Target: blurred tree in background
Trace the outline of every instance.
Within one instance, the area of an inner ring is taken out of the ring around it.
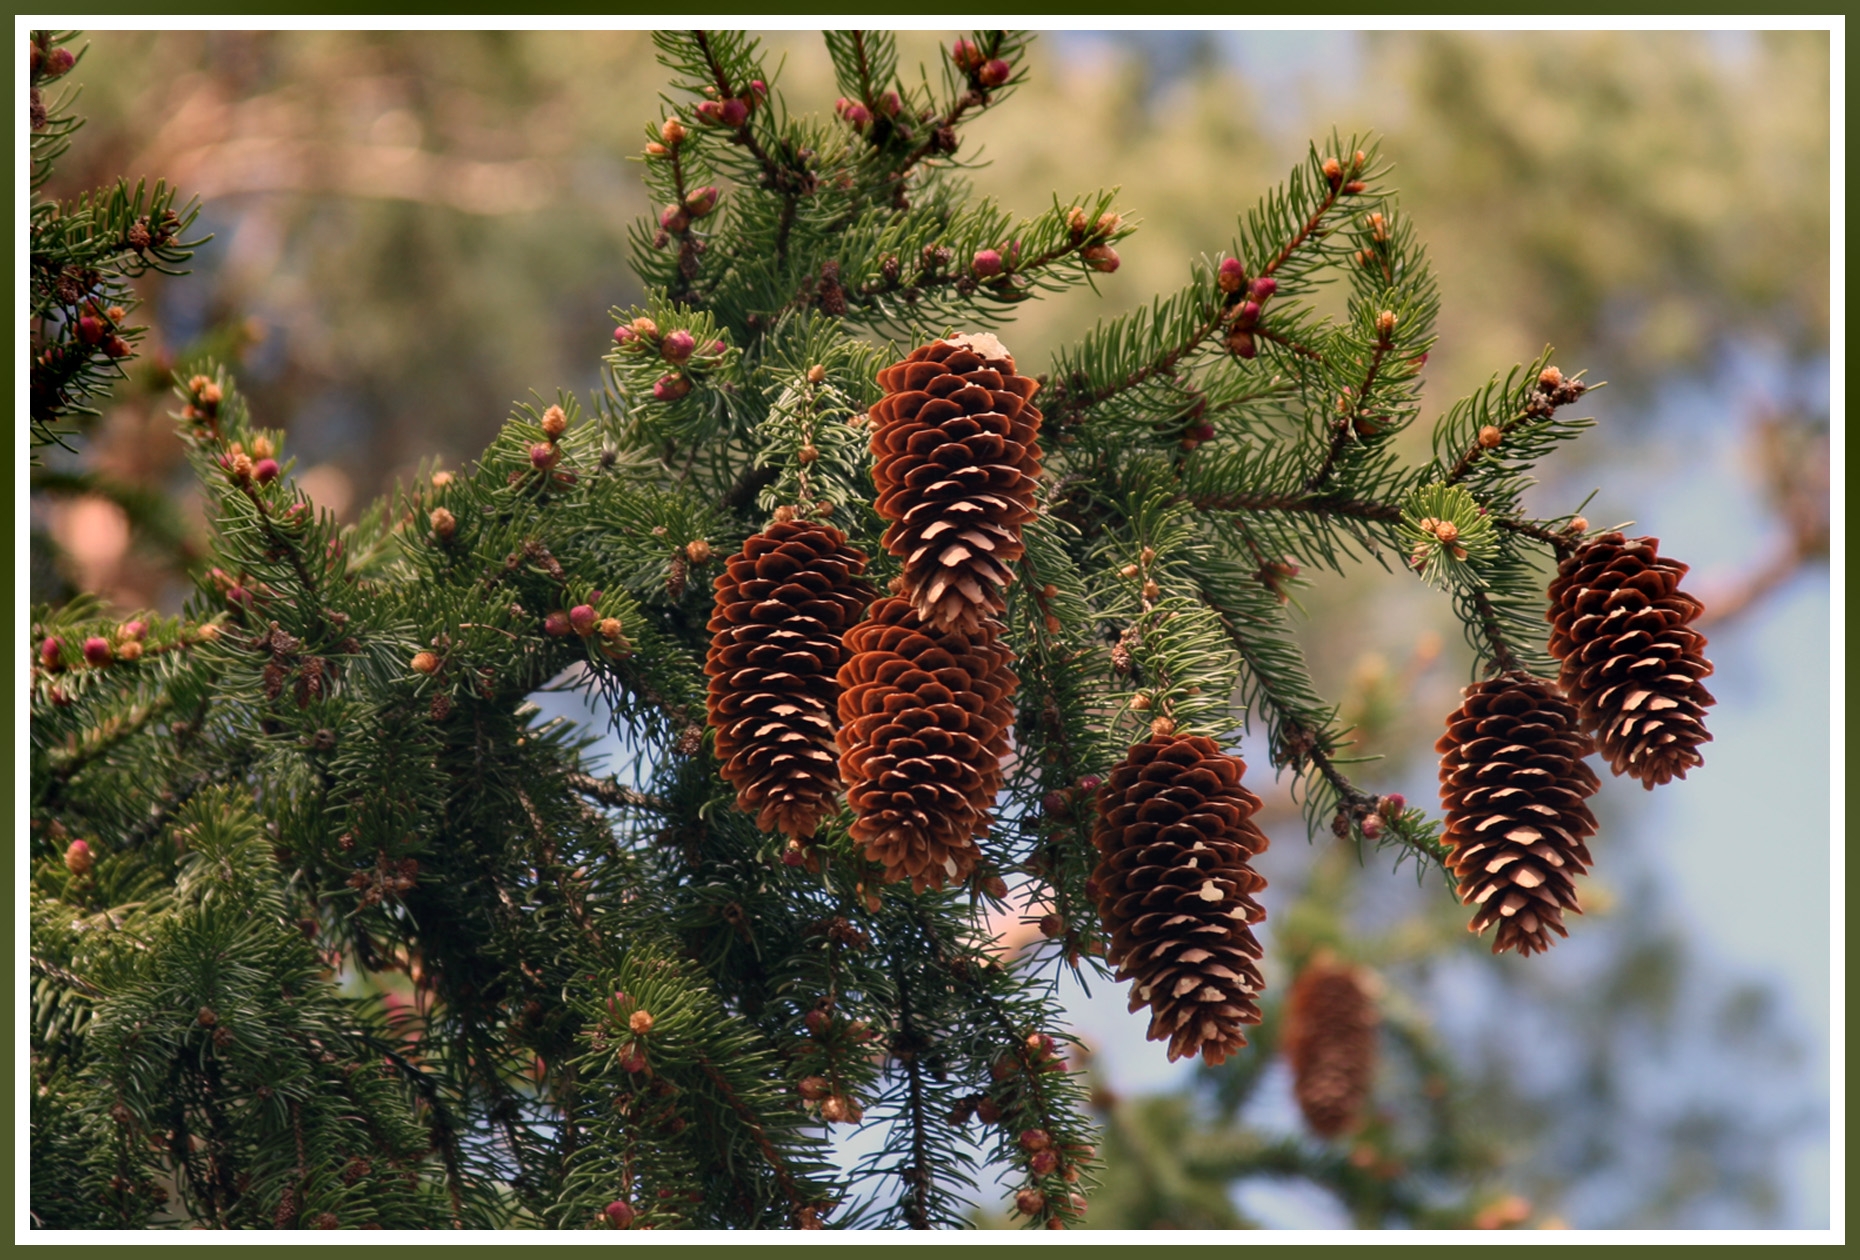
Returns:
[[[1431,400],[1468,394],[1497,363],[1530,362],[1546,344],[1611,387],[1594,398],[1603,426],[1570,450],[1544,501],[1574,502],[1597,465],[1647,456],[1659,398],[1676,380],[1697,383],[1717,425],[1740,425],[1770,518],[1748,525],[1765,540],[1738,566],[1702,571],[1713,616],[1733,618],[1828,554],[1828,413],[1797,381],[1826,371],[1829,317],[1829,77],[1826,33],[1430,34],[1277,43],[1305,72],[1266,71],[1243,34],[1053,35],[1035,43],[1015,108],[981,116],[964,135],[988,157],[975,189],[1026,212],[1074,189],[1119,184],[1143,224],[1098,290],[1030,305],[1010,334],[1021,361],[1041,364],[1095,323],[1181,285],[1191,258],[1225,247],[1234,217],[1330,127],[1376,129],[1446,298],[1427,368]],[[641,300],[625,261],[626,225],[649,207],[635,166],[638,125],[662,85],[644,32],[93,32],[84,65],[86,130],[47,188],[54,196],[157,174],[205,205],[195,229],[215,234],[187,279],[140,281],[150,333],[141,361],[78,454],[48,453],[33,498],[33,599],[96,590],[120,605],[178,609],[204,528],[203,505],[167,412],[167,369],[207,351],[233,361],[254,413],[288,430],[306,493],[348,518],[436,454],[448,466],[485,448],[512,401],[557,385],[587,394],[611,330],[605,311]],[[1807,1120],[1728,1095],[1648,1117],[1646,1068],[1707,1037],[1726,1080],[1795,1070],[1768,991],[1702,983],[1672,917],[1623,909],[1659,905],[1661,879],[1616,841],[1584,929],[1554,973],[1485,959],[1454,906],[1330,841],[1300,845],[1296,803],[1281,789],[1260,821],[1275,837],[1267,1022],[1254,1049],[1163,1094],[1137,1094],[1100,1075],[1106,1184],[1091,1210],[1094,1227],[1220,1227],[1271,1222],[1237,1186],[1295,1179],[1323,1187],[1348,1222],[1369,1227],[1459,1194],[1439,1223],[1621,1225],[1772,1222],[1784,1201],[1773,1156]],[[1360,777],[1384,792],[1432,780],[1424,758],[1470,667],[1442,607],[1403,575],[1345,583],[1320,577],[1299,594],[1313,676],[1342,701],[1362,751],[1387,757]],[[1371,1125],[1356,1137],[1325,1142],[1291,1118],[1273,1041],[1296,964],[1331,948],[1387,977],[1381,1038],[1390,1047]],[[792,109],[830,111],[833,78],[815,34],[768,36]],[[901,36],[901,62],[935,64],[945,37]],[[1749,362],[1784,386],[1757,394],[1737,384]],[[1586,1185],[1594,1214],[1565,1217],[1563,1203]],[[1588,509],[1600,523],[1627,496]],[[1633,1191],[1594,1197],[1607,1179]]]

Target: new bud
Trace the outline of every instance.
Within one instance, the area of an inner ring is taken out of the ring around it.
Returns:
[[[1031,1217],[1043,1211],[1046,1205],[1046,1197],[1039,1189],[1030,1187],[1019,1191],[1015,1200],[1017,1210],[1023,1215]]]
[[[654,1017],[646,1010],[636,1010],[629,1018],[628,1023],[629,1029],[636,1035],[642,1036],[650,1033],[654,1025]]]
[[[690,216],[684,208],[676,203],[664,207],[660,214],[659,221],[662,228],[671,233],[684,233],[690,225]]]
[[[1386,818],[1396,818],[1402,814],[1406,806],[1405,795],[1394,793],[1381,797],[1377,807],[1379,812]]]
[[[558,440],[566,432],[568,425],[565,413],[559,405],[552,405],[542,414],[540,426],[545,436],[552,441]]]
[[[410,668],[417,673],[430,676],[436,673],[440,667],[440,658],[432,651],[423,651],[416,654],[410,661]]]
[[[94,858],[91,848],[85,840],[78,839],[71,842],[64,855],[64,863],[72,875],[82,878],[90,873],[94,864]]]
[[[573,633],[573,627],[566,612],[562,610],[553,610],[544,617],[543,627],[544,633],[551,637],[566,637]]]
[[[547,471],[555,466],[560,457],[560,449],[550,441],[533,444],[529,453],[530,463],[537,471]]]
[[[1222,261],[1217,272],[1217,285],[1224,294],[1238,292],[1245,283],[1244,268],[1238,259],[1229,257]]]
[[[695,338],[687,331],[680,329],[669,333],[660,343],[660,354],[666,361],[675,365],[681,365],[690,359],[696,348]]]
[[[1029,1152],[1037,1152],[1046,1149],[1051,1146],[1051,1135],[1043,1129],[1034,1128],[1023,1131],[1019,1136],[1018,1143],[1025,1150]]]
[[[964,71],[973,71],[981,66],[983,58],[979,48],[971,41],[965,38],[957,40],[950,51],[951,60]]]
[[[1080,254],[1088,269],[1103,273],[1115,272],[1119,267],[1121,260],[1114,248],[1107,244],[1099,244],[1085,248]]]
[[[1006,82],[1012,76],[1012,66],[1004,59],[997,58],[988,61],[981,67],[978,76],[982,83],[989,86],[997,86]]]
[[[831,1094],[831,1086],[827,1080],[819,1076],[807,1076],[798,1081],[797,1089],[803,1099],[811,1102],[820,1101]]]
[[[720,102],[718,115],[724,125],[732,128],[741,126],[747,119],[750,107],[741,99],[731,98]]]
[[[56,637],[48,637],[41,642],[40,649],[40,659],[45,668],[49,670],[55,670],[59,668],[61,655],[61,643]]]
[[[82,649],[84,658],[88,664],[98,667],[108,665],[112,658],[111,648],[107,640],[101,637],[93,636],[86,639]]]
[[[436,507],[429,515],[429,523],[436,537],[442,542],[451,540],[456,532],[456,518],[451,511],[443,507]]]
[[[636,1211],[631,1205],[623,1201],[615,1200],[606,1205],[603,1213],[610,1225],[617,1229],[625,1229],[631,1226],[636,1216]]]
[[[665,145],[676,148],[685,138],[688,132],[677,118],[667,118],[662,124],[660,130],[660,136]]]
[[[691,387],[688,379],[676,372],[658,379],[653,386],[653,395],[656,400],[663,402],[675,401],[687,395]]]
[[[685,197],[684,207],[692,219],[703,218],[713,211],[719,199],[720,193],[716,186],[705,186],[691,192]]]
[[[972,270],[977,277],[986,278],[1000,274],[1003,268],[1002,258],[999,252],[993,249],[982,249],[975,254],[972,264]]]
[[[1030,1170],[1037,1176],[1047,1176],[1056,1171],[1058,1164],[1058,1154],[1049,1148],[1034,1154],[1029,1163]]]
[[[268,484],[280,475],[280,466],[275,459],[265,458],[257,461],[253,468],[253,477],[261,484]]]
[[[903,105],[900,95],[894,90],[888,90],[881,95],[879,102],[879,109],[888,117],[895,117],[901,112]]]
[[[578,636],[587,637],[595,632],[596,612],[592,606],[585,604],[578,604],[570,609],[568,615],[571,627]]]

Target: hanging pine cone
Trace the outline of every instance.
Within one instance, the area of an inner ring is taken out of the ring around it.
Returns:
[[[877,374],[886,395],[870,408],[877,513],[892,524],[882,539],[889,553],[904,558],[905,589],[926,624],[974,635],[984,620],[1005,610],[1002,589],[1013,580],[1012,565],[1022,557],[1021,527],[1032,518],[1042,451],[1035,441],[1042,416],[1029,402],[1038,382],[1016,374],[1012,357],[995,337],[983,333],[930,343]]]
[[[706,663],[709,719],[726,779],[738,789],[738,807],[757,814],[758,827],[798,837],[810,836],[821,820],[836,811],[839,783],[835,745],[839,692],[838,671],[848,656],[841,637],[875,595],[860,577],[867,560],[837,529],[808,520],[777,522],[749,539],[714,581],[714,611],[708,625],[713,637]]]
[[[1689,566],[1658,555],[1656,538],[1627,539],[1615,531],[1590,540],[1563,562],[1549,589],[1550,653],[1562,662],[1559,682],[1576,704],[1582,729],[1592,735],[1615,773],[1635,776],[1650,790],[1703,763],[1697,746],[1711,738],[1703,726],[1703,710],[1715,700],[1697,681],[1714,671],[1701,652],[1707,640],[1687,625],[1703,611],[1701,602],[1677,588]]]
[[[1378,1013],[1366,976],[1322,952],[1302,969],[1288,996],[1282,1045],[1293,1072],[1295,1096],[1309,1127],[1321,1137],[1335,1137],[1358,1127],[1372,1088],[1376,1066]]]
[[[1595,833],[1597,823],[1585,803],[1600,781],[1583,759],[1595,749],[1577,727],[1577,709],[1552,682],[1511,672],[1465,688],[1463,705],[1448,718],[1446,733],[1437,742],[1446,826],[1444,838],[1453,851],[1450,862],[1463,904],[1480,906],[1469,927],[1476,933],[1498,924],[1493,953],[1515,948],[1527,956],[1550,946],[1549,932],[1566,937],[1561,910],[1580,911],[1573,882],[1592,862],[1583,840]]]
[[[1262,802],[1240,783],[1245,764],[1200,735],[1160,735],[1134,745],[1097,794],[1099,818],[1093,837],[1100,856],[1094,878],[1101,917],[1113,936],[1108,954],[1120,980],[1132,980],[1129,1010],[1152,1007],[1149,1040],[1168,1039],[1170,1061],[1199,1054],[1216,1066],[1247,1043],[1240,1027],[1260,1020],[1255,998],[1264,985],[1257,963],[1262,951],[1250,927],[1266,916],[1252,895],[1266,885],[1248,859],[1266,849],[1269,841],[1252,820]]]
[[[975,840],[988,832],[1012,715],[1011,697],[1019,681],[1011,671],[1012,653],[999,639],[999,623],[985,622],[974,636],[926,627],[907,599],[887,596],[873,605],[868,619],[847,633],[845,643],[852,656],[839,673],[840,769],[855,818],[851,832],[869,859],[883,864],[887,883],[909,878],[915,891],[964,882],[982,857]]]

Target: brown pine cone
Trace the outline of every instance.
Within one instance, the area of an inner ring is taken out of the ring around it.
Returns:
[[[1595,747],[1577,727],[1577,709],[1552,682],[1513,672],[1465,688],[1463,705],[1448,718],[1446,732],[1435,744],[1441,754],[1440,781],[1446,820],[1444,839],[1453,851],[1450,861],[1463,904],[1480,906],[1469,926],[1476,933],[1498,924],[1493,953],[1515,948],[1525,956],[1549,947],[1551,931],[1563,937],[1562,909],[1581,913],[1573,882],[1593,861],[1583,841],[1596,832],[1596,822],[1585,802],[1600,783],[1584,759]]]
[[[838,671],[848,656],[841,637],[875,596],[872,587],[860,578],[867,560],[837,529],[808,520],[773,523],[765,532],[751,536],[714,581],[714,609],[708,627],[713,637],[705,669],[709,676],[708,709],[725,778],[738,789],[738,807],[755,814],[760,828],[804,838],[838,808],[839,778],[835,745],[839,694]]]
[[[995,337],[982,333],[929,343],[877,374],[886,395],[869,409],[877,514],[892,523],[882,540],[889,553],[904,558],[904,589],[926,624],[974,635],[984,621],[1005,611],[1003,588],[1013,580],[1012,566],[1022,557],[1021,527],[1033,517],[1042,454],[1036,439],[1042,416],[1028,401],[1038,387],[1034,379],[1016,374],[1012,357]]]
[[[1013,654],[999,639],[999,623],[988,621],[975,636],[927,628],[906,599],[887,596],[873,605],[868,619],[848,632],[845,642],[852,657],[840,671],[840,770],[855,817],[851,833],[868,858],[883,865],[887,883],[909,878],[915,891],[966,881],[983,855],[974,841],[988,832],[995,797],[1001,785],[1000,757],[1006,750],[1016,678],[1009,668]]]
[[[1367,977],[1323,951],[1302,969],[1290,992],[1286,1008],[1282,1045],[1293,1072],[1295,1097],[1310,1128],[1322,1137],[1334,1137],[1359,1127],[1373,1084],[1376,1066],[1378,1013]]]
[[[1241,1025],[1260,1022],[1256,996],[1265,985],[1257,965],[1262,951],[1249,925],[1264,920],[1264,909],[1252,898],[1266,883],[1249,865],[1250,857],[1266,850],[1269,841],[1252,820],[1262,802],[1241,784],[1245,764],[1202,735],[1160,735],[1135,745],[1097,793],[1099,817],[1093,838],[1100,855],[1094,878],[1101,917],[1113,936],[1108,954],[1120,980],[1132,980],[1129,1010],[1152,1009],[1148,1038],[1168,1041],[1170,1061],[1199,1054],[1214,1066],[1246,1044]]]
[[[1656,538],[1627,539],[1615,531],[1589,540],[1573,555],[1564,559],[1549,589],[1550,653],[1562,662],[1559,683],[1577,705],[1580,727],[1594,738],[1615,774],[1636,776],[1649,790],[1703,763],[1696,746],[1711,739],[1703,724],[1703,710],[1715,700],[1697,681],[1714,670],[1701,653],[1707,639],[1687,625],[1703,611],[1701,602],[1677,588],[1689,566],[1658,555]]]

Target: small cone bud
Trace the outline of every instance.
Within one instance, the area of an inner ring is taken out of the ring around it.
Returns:
[[[1245,285],[1244,268],[1238,259],[1229,257],[1223,260],[1219,267],[1217,275],[1217,284],[1222,293],[1236,293]]]
[[[135,641],[130,641],[117,647],[116,651],[117,659],[123,662],[133,662],[139,659],[143,652],[143,645]]]
[[[94,858],[91,848],[85,840],[78,839],[71,842],[64,855],[64,863],[71,874],[81,878],[89,874],[94,867]]]
[[[566,637],[574,632],[567,613],[562,610],[553,610],[545,616],[543,624],[544,633],[551,637]]]
[[[1497,447],[1502,441],[1502,431],[1495,425],[1485,425],[1478,431],[1477,439],[1480,447],[1488,449]]]
[[[807,370],[806,377],[808,383],[816,385],[822,384],[826,378],[826,370],[822,364],[814,364]]]
[[[848,1119],[848,1111],[845,1101],[837,1095],[828,1096],[821,1104],[820,1114],[823,1119],[830,1123],[839,1123]]]
[[[266,458],[257,461],[253,466],[253,477],[261,484],[268,484],[280,475],[280,467],[276,459]]]
[[[101,637],[93,636],[86,639],[82,649],[84,658],[90,665],[98,667],[108,665],[112,659],[111,647],[107,640]]]
[[[440,658],[432,651],[423,651],[416,654],[410,661],[410,667],[414,672],[424,675],[433,675],[440,669]]]
[[[1012,75],[1012,65],[1004,59],[996,58],[988,61],[981,67],[978,76],[985,85],[998,86],[1006,82]]]
[[[1381,338],[1386,339],[1392,335],[1397,323],[1397,319],[1394,313],[1388,310],[1383,310],[1378,315],[1376,321],[1376,331]]]
[[[950,50],[950,58],[957,66],[965,71],[972,71],[980,67],[984,60],[980,51],[974,43],[966,39],[958,39]]]
[[[1089,270],[1103,273],[1115,272],[1122,262],[1114,248],[1107,244],[1100,244],[1087,247],[1081,251],[1081,256]]]
[[[543,434],[550,440],[555,441],[562,437],[568,426],[566,415],[559,405],[552,405],[543,412],[540,423]]]
[[[1063,916],[1056,914],[1050,914],[1040,919],[1039,926],[1042,935],[1050,939],[1063,935],[1066,929],[1066,922]]]
[[[1044,1150],[1051,1146],[1051,1135],[1043,1129],[1034,1128],[1023,1131],[1017,1139],[1020,1146],[1029,1153]]]
[[[1325,177],[1333,186],[1341,181],[1343,173],[1342,165],[1335,157],[1325,159],[1322,165],[1322,171]]]
[[[695,351],[697,342],[687,330],[676,330],[666,336],[662,341],[660,347],[661,356],[668,362],[677,365],[682,364],[688,360]]]
[[[690,214],[679,204],[669,204],[662,209],[659,220],[661,228],[670,233],[683,233],[690,227]]]
[[[749,113],[749,106],[740,99],[730,98],[719,103],[718,116],[724,125],[732,128],[739,127],[746,121]]]
[[[632,1225],[636,1217],[636,1210],[625,1201],[615,1200],[606,1205],[603,1214],[610,1225],[617,1229],[626,1229]]]
[[[1032,1217],[1042,1212],[1046,1206],[1046,1195],[1036,1187],[1020,1190],[1016,1196],[1016,1208],[1022,1215]]]
[[[596,620],[596,611],[591,605],[579,604],[569,610],[568,616],[571,627],[577,635],[584,637],[591,635],[594,631]]]
[[[685,556],[690,564],[700,566],[707,564],[712,557],[713,551],[709,543],[702,539],[694,539],[685,544],[683,550]]]
[[[692,219],[702,218],[710,214],[714,209],[719,199],[720,193],[716,186],[705,186],[688,193],[684,201],[684,207]]]
[[[655,399],[662,402],[675,401],[687,395],[691,388],[689,379],[678,373],[672,373],[661,378],[653,384],[652,391]]]
[[[654,1017],[648,1012],[644,1010],[636,1010],[629,1018],[628,1023],[629,1029],[636,1035],[642,1036],[650,1032],[654,1025]]]
[[[561,452],[557,446],[548,442],[533,444],[529,453],[531,465],[539,471],[547,471],[553,468],[559,460]]]
[[[993,249],[982,249],[975,254],[972,263],[972,270],[977,277],[987,278],[1000,274],[1003,268],[1002,258],[999,252]]]
[[[40,649],[40,660],[47,670],[55,670],[59,668],[61,656],[61,645],[59,639],[52,637],[48,637],[41,642]]]
[[[660,130],[661,140],[668,146],[675,147],[683,141],[687,134],[686,128],[675,118],[667,118],[662,124]]]
[[[436,507],[429,515],[429,523],[436,537],[442,541],[448,541],[455,536],[457,523],[454,514],[445,507]]]
[[[817,1076],[804,1077],[798,1084],[797,1088],[802,1098],[808,1101],[820,1101],[831,1095],[831,1087],[827,1079]]]
[[[1058,1169],[1059,1157],[1055,1151],[1048,1149],[1040,1151],[1033,1155],[1029,1162],[1030,1170],[1037,1176],[1049,1176]]]

